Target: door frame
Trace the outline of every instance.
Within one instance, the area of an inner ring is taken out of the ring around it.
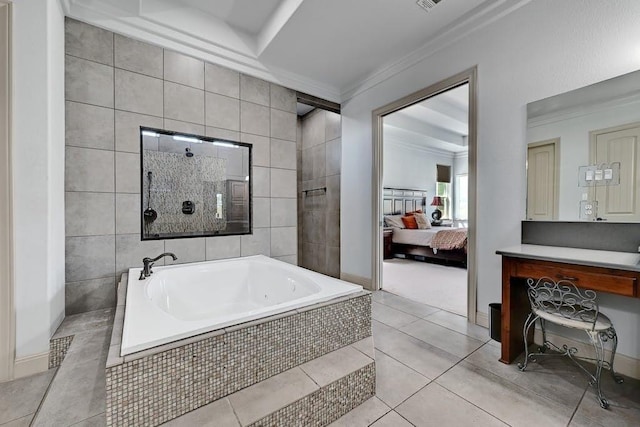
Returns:
[[[382,215],[382,203],[383,139],[383,117],[406,107],[417,103],[464,84],[469,84],[469,134],[468,138],[469,154],[469,166],[468,170],[469,178],[469,211],[467,281],[467,320],[472,323],[477,323],[477,267],[476,244],[477,145],[477,65],[460,73],[420,90],[399,99],[377,109],[372,112],[373,137],[372,141],[373,145],[372,210],[372,289],[377,290],[381,289],[382,269],[382,235],[381,230],[383,226]]]
[[[12,379],[14,374],[15,352],[15,325],[13,275],[13,232],[12,209],[11,146],[11,40],[12,6],[11,2],[0,0],[0,383]]]

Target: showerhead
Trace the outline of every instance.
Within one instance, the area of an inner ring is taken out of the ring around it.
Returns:
[[[186,152],[186,156],[189,157],[193,157],[194,155],[191,151],[191,149],[187,147],[185,150]]]

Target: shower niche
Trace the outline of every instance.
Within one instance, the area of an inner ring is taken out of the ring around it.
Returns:
[[[251,217],[251,144],[145,127],[140,127],[141,155],[141,240],[247,234],[252,232]]]

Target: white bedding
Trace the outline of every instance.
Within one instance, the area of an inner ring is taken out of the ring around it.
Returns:
[[[393,230],[392,239],[393,243],[414,245],[421,246],[430,246],[433,236],[440,230],[434,229],[396,229]]]

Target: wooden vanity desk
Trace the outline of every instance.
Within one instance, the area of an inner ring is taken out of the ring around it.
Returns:
[[[502,301],[501,324],[501,362],[511,364],[523,351],[523,326],[530,309],[528,298],[526,292],[526,279],[548,277],[554,280],[569,280],[579,288],[592,289],[600,293],[607,293],[636,298],[640,298],[640,254],[634,253],[523,244],[499,250],[495,253],[502,255]]]

